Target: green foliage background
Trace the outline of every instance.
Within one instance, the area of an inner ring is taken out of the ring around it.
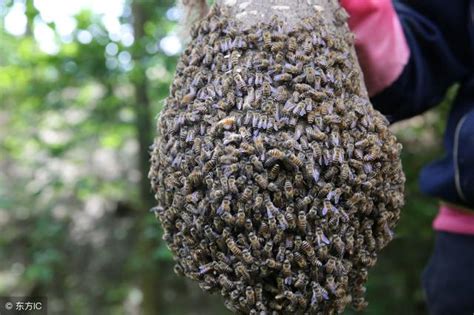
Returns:
[[[5,31],[3,21],[16,0],[0,0],[0,296],[37,295],[48,296],[50,314],[226,314],[219,297],[205,296],[196,285],[175,276],[172,271],[172,257],[161,241],[161,231],[152,214],[147,212],[153,203],[147,180],[147,148],[154,134],[154,121],[168,92],[177,57],[164,54],[159,44],[161,39],[177,30],[176,22],[167,18],[167,12],[175,4],[169,0],[138,0],[126,2],[121,23],[133,27],[135,40],[133,45],[127,46],[111,37],[98,15],[87,10],[75,15],[77,26],[68,42],[59,41],[57,26],[53,22],[47,25],[55,32],[60,50],[53,55],[40,51],[34,36],[35,21],[42,18],[32,0],[16,1],[25,3],[28,20],[26,34],[14,36]],[[429,258],[433,239],[431,222],[436,212],[437,201],[420,195],[416,176],[423,164],[442,154],[441,140],[447,109],[457,89],[453,88],[442,105],[437,109],[393,127],[404,145],[403,162],[407,177],[407,202],[395,239],[382,254],[377,265],[371,272],[368,287],[369,307],[365,314],[426,314],[419,278],[423,267]],[[93,35],[90,43],[81,43],[78,38],[80,30],[87,30]],[[107,53],[105,48],[113,42],[118,52]],[[118,56],[130,58],[129,63],[121,64]]]

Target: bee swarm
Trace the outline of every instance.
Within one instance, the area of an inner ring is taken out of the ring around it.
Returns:
[[[365,308],[364,292],[369,268],[375,264],[378,252],[393,238],[392,230],[398,220],[403,201],[404,178],[399,157],[401,146],[390,132],[385,118],[374,109],[361,89],[359,71],[351,54],[353,40],[345,24],[345,11],[338,11],[335,23],[346,32],[335,34],[316,14],[289,28],[281,19],[275,17],[245,29],[220,6],[214,6],[210,14],[195,27],[192,40],[180,59],[170,93],[158,123],[159,136],[154,143],[149,174],[158,204],[154,210],[164,229],[164,239],[176,258],[175,271],[199,282],[202,289],[223,294],[228,309],[245,314],[284,314],[291,313],[330,314],[343,311],[349,303],[357,309]]]

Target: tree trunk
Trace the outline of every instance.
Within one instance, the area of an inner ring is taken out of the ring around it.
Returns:
[[[148,149],[153,140],[152,133],[153,132],[149,97],[148,92],[148,83],[143,70],[142,73],[135,77],[134,83],[136,106],[136,128],[139,144],[139,168],[142,173],[140,183],[140,195],[142,200],[145,205],[149,206],[153,205],[154,201],[151,191],[150,184],[147,175],[149,168],[149,153]],[[133,20],[133,26],[136,44],[134,54],[134,61],[138,67],[143,57],[144,50],[140,43],[144,35],[144,26],[148,19],[146,11],[140,1],[136,0],[132,3]]]
[[[135,109],[136,117],[135,124],[138,142],[139,142],[139,157],[138,164],[141,175],[139,187],[141,203],[139,209],[150,209],[155,203],[147,175],[150,167],[149,160],[149,146],[152,144],[153,138],[152,118],[150,106],[150,100],[148,92],[148,82],[145,74],[145,69],[140,69],[139,75],[135,75],[133,82],[135,93]],[[146,315],[159,314],[160,306],[160,276],[161,266],[157,266],[158,262],[151,261],[152,259],[151,255],[157,248],[159,244],[153,239],[147,238],[144,233],[148,225],[147,217],[143,217],[138,224],[138,232],[141,236],[136,240],[138,241],[137,252],[143,262],[140,272],[140,283],[143,295],[142,314]],[[139,0],[133,0],[132,4],[133,24],[135,43],[133,54],[133,59],[135,63],[135,67],[140,67],[145,51],[142,42],[145,35],[144,26],[150,17],[144,5],[144,2]]]

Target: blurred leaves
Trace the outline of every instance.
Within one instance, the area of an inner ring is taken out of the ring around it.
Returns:
[[[134,84],[135,79],[148,80],[152,111],[156,113],[162,99],[166,97],[170,76],[146,75],[146,70],[167,63],[175,63],[176,57],[164,56],[156,50],[149,54],[144,46],[154,45],[174,27],[174,23],[166,19],[165,14],[172,2],[145,2],[150,19],[146,36],[135,40],[129,36],[127,46],[103,24],[104,19],[92,11],[82,11],[74,16],[76,27],[71,34],[71,38],[61,42],[57,53],[49,54],[42,52],[33,31],[21,36],[14,36],[5,31],[3,21],[14,1],[0,2],[0,139],[0,226],[2,233],[0,240],[0,282],[4,282],[1,275],[19,273],[16,281],[0,288],[0,294],[7,295],[11,292],[26,295],[33,291],[49,296],[53,306],[50,311],[54,314],[72,313],[108,313],[112,309],[124,307],[129,290],[138,284],[138,276],[143,268],[130,268],[135,259],[140,267],[149,262],[171,259],[169,251],[161,242],[161,231],[152,214],[141,208],[137,182],[149,171],[138,168]],[[143,232],[157,245],[155,252],[143,253],[134,249]],[[25,13],[30,21],[42,21],[42,14],[27,0]],[[125,29],[131,25],[130,6],[128,1],[117,21]],[[138,51],[142,57],[139,63],[134,63],[129,55]],[[53,22],[46,22],[60,39],[58,26]],[[108,292],[105,301],[101,292]],[[28,23],[34,29],[38,23]],[[151,138],[155,130],[148,130]]]

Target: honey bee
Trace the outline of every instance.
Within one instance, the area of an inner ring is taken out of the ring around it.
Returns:
[[[251,279],[250,274],[248,270],[241,262],[237,262],[235,265],[235,270],[236,274],[240,276],[246,280],[248,281]]]
[[[328,193],[328,195],[326,196],[328,200],[333,200],[335,205],[339,204],[340,199],[343,193],[343,190],[339,187],[334,190]]]
[[[265,31],[264,33],[263,31],[263,38],[264,48],[269,49],[271,48],[272,37],[270,32],[269,31]]]
[[[275,99],[279,102],[284,102],[288,97],[288,92],[286,88],[282,86],[279,86],[275,91]]]
[[[349,165],[360,172],[361,171],[363,171],[364,167],[364,163],[360,161],[354,159],[350,159],[349,161]],[[352,175],[351,177],[353,177]]]
[[[254,79],[254,83],[256,86],[260,86],[262,85],[264,81],[263,80],[263,74],[260,72],[256,72],[255,75]]]
[[[287,299],[291,301],[289,302],[296,301],[295,296],[296,295],[292,292],[287,290],[282,293],[275,296],[275,299],[278,300]]]
[[[236,180],[234,176],[230,176],[228,180],[228,188],[231,193],[238,193],[238,189],[236,184]]]
[[[264,222],[262,222],[259,229],[259,235],[260,235],[265,238],[268,239],[270,238],[270,229],[268,225]]]
[[[355,143],[355,147],[360,148],[365,148],[367,147],[371,144],[370,141],[366,138],[361,140]]]
[[[277,178],[280,172],[280,164],[276,164],[271,167],[268,177],[271,180],[273,180]],[[289,198],[288,195],[287,198]]]
[[[364,200],[364,196],[360,192],[356,192],[358,193],[353,194],[351,198],[346,202],[347,206],[351,208],[356,206],[359,203]]]
[[[307,214],[307,218],[311,220],[314,220],[318,217],[317,208],[316,206],[312,206],[308,212]]]
[[[255,198],[254,207],[256,209],[260,209],[262,207],[263,203],[264,199],[263,201],[263,196],[261,194],[257,194]]]
[[[304,186],[304,178],[301,172],[296,172],[294,179],[295,186],[300,188]]]
[[[265,150],[265,148],[263,140],[261,137],[257,137],[254,142],[255,146],[255,147],[259,153],[263,155]]]
[[[313,103],[311,99],[309,98],[304,98],[303,100],[299,102],[296,99],[295,102],[297,103],[292,112],[296,115],[303,116],[308,112],[312,111],[313,107]],[[303,93],[299,98],[303,98],[303,95],[305,95],[305,93]],[[297,140],[300,138],[295,136],[295,139]]]
[[[232,225],[235,223],[235,219],[230,212],[224,212],[221,217],[222,217],[222,218],[227,224]]]
[[[259,34],[255,33],[249,33],[247,36],[248,41],[252,44],[256,44],[258,41],[260,37]]]
[[[305,253],[308,257],[313,257],[315,254],[315,252],[312,246],[305,240],[306,241],[302,241],[301,246],[301,247]]]
[[[285,47],[285,46],[284,42],[278,41],[280,42],[274,42],[271,46],[271,50],[273,53],[277,53],[282,51]],[[278,60],[277,62],[279,62]]]
[[[303,45],[304,53],[308,55],[310,55],[312,53],[313,47],[312,41],[310,37],[306,38],[304,43]]]
[[[354,157],[355,155],[356,159],[361,160],[363,160],[364,155],[363,150],[362,150],[358,148],[357,147],[354,151]]]
[[[220,274],[218,277],[218,281],[221,286],[225,289],[229,291],[233,289],[234,288],[234,284],[223,274]]]
[[[361,297],[353,299],[352,304],[355,310],[360,311],[364,309],[368,306],[368,304],[363,297]]]
[[[306,133],[309,139],[312,140],[321,141],[325,141],[327,137],[325,133],[314,127],[306,127]],[[322,156],[321,150],[320,146],[316,143],[313,143],[312,147],[314,152],[314,150],[316,150],[317,156]]]
[[[330,257],[327,261],[325,265],[324,264],[325,271],[329,274],[333,274],[335,272],[336,268],[336,260],[334,258]]]
[[[294,191],[293,186],[291,181],[287,180],[286,180],[284,185],[284,189],[285,195],[288,199],[293,199],[294,195]]]
[[[219,206],[216,213],[219,215],[223,214],[225,212],[230,212],[231,207],[231,203],[229,198],[224,198],[221,203],[220,208]]]
[[[264,168],[263,163],[254,155],[252,155],[250,159],[250,161],[254,167],[257,171],[262,172]]]
[[[235,125],[236,120],[235,117],[231,116],[229,117],[227,117],[221,120],[217,123],[217,126],[224,128],[226,130],[228,130],[234,127]]]
[[[380,148],[375,146],[371,146],[373,147],[370,147],[369,151],[365,156],[364,154],[363,160],[367,162],[373,161],[379,158],[380,158],[381,155]]]
[[[236,224],[239,226],[244,227],[246,218],[244,210],[242,208],[238,210],[236,217]]]
[[[255,234],[256,233],[250,232],[248,236],[249,238],[250,244],[253,250],[259,250],[261,246],[259,239]]]
[[[181,101],[182,104],[185,105],[189,104],[190,103],[195,99],[196,95],[196,93],[194,89],[192,89],[188,94],[184,95]]]
[[[268,151],[268,155],[273,158],[277,160],[281,160],[285,159],[285,154],[281,151],[278,149],[272,149]]]
[[[184,269],[178,262],[174,267],[174,269],[173,269],[176,275],[177,274],[179,276],[184,276]]]
[[[345,240],[346,247],[346,251],[351,255],[352,255],[354,248],[354,242],[355,244],[354,236],[350,235],[346,235]]]
[[[296,227],[296,220],[294,214],[289,212],[285,212],[285,214],[284,214],[288,228],[293,229]]]
[[[297,41],[295,37],[289,37],[288,40],[288,50],[291,52],[295,52],[297,50],[298,46]]]
[[[272,269],[281,269],[282,265],[281,263],[276,261],[275,259],[271,258],[270,258],[265,261],[265,265]]]
[[[213,231],[211,226],[207,225],[204,228],[204,232],[207,239],[211,241],[217,240],[218,234]]]
[[[249,250],[247,249],[243,249],[242,252],[242,258],[246,264],[250,264],[254,263],[255,259],[252,256]]]
[[[322,288],[320,284],[314,281],[312,281],[311,284],[313,293],[311,299],[311,305],[314,306],[319,303],[320,303],[324,300],[328,300],[329,298],[328,292],[323,288]]]
[[[234,67],[238,65],[240,56],[241,56],[239,52],[237,50],[233,50],[235,51],[232,51],[230,58],[231,58],[231,63]]]
[[[301,73],[302,69],[302,63],[298,63],[297,65],[287,64],[285,64],[284,69],[287,72],[293,75],[295,75]]]
[[[312,88],[309,84],[302,83],[298,83],[294,85],[295,91],[301,93],[307,92],[313,89]],[[296,99],[295,102],[297,101]]]
[[[236,70],[233,74],[233,79],[235,83],[238,90],[244,90],[246,87],[247,86],[241,74],[237,71]]]
[[[272,92],[272,88],[269,82],[268,81],[264,81],[262,85],[261,92],[262,90],[262,94],[264,97],[268,97],[270,96]]]
[[[267,199],[266,197],[265,205],[267,212],[267,217],[270,219],[274,217],[274,213],[278,213],[279,211],[279,210],[268,197]]]
[[[288,73],[282,73],[274,76],[274,80],[277,82],[288,82],[292,80],[292,75]]]
[[[240,146],[240,152],[250,155],[254,154],[255,150],[255,147],[247,143],[241,143]]]
[[[287,222],[284,214],[280,212],[280,213],[277,214],[277,218],[279,225],[280,229],[283,231],[287,229],[288,227],[288,222]]]
[[[330,245],[330,240],[326,237],[321,227],[316,227],[315,232],[316,241],[320,246],[324,244],[328,245],[329,243]]]
[[[267,59],[263,57],[259,57],[261,58],[256,58],[253,62],[254,67],[255,67],[260,70],[264,70],[268,69],[270,65],[270,61]]]
[[[313,84],[316,80],[316,72],[313,67],[308,66],[304,68],[304,72],[305,74],[306,80],[309,84]]]
[[[307,268],[307,262],[305,258],[298,252],[295,252],[294,255],[294,259],[296,263],[300,268],[305,269]]]
[[[332,204],[329,199],[324,200],[323,203],[323,207],[321,211],[322,216],[326,216],[329,211],[334,212],[336,212],[336,209]],[[329,193],[328,194],[329,196]]]
[[[255,293],[252,287],[251,286],[247,286],[245,291],[246,299],[246,305],[254,305],[255,303]]]
[[[228,238],[226,241],[226,244],[228,248],[233,254],[237,256],[241,256],[242,252],[241,249],[240,249],[232,238]]]
[[[243,137],[239,134],[235,133],[227,133],[224,138],[223,144],[226,145],[230,144],[235,143],[237,144],[241,142],[242,138]]]
[[[253,192],[251,188],[250,187],[246,187],[243,192],[241,196],[242,201],[248,201],[252,198]]]
[[[334,250],[335,250],[340,257],[342,257],[344,254],[345,247],[345,243],[344,243],[339,235],[335,235],[333,238],[333,242],[332,240]]]
[[[269,232],[274,235],[277,231],[277,223],[276,218],[272,216],[272,217],[269,218],[268,221]],[[275,239],[274,242],[276,242]]]
[[[270,257],[272,256],[273,242],[271,241],[267,241],[269,242],[266,242],[263,248],[263,253],[265,257]]]
[[[313,199],[311,196],[308,195],[303,198],[298,198],[296,205],[297,210],[301,210],[305,209],[312,203]]]
[[[297,169],[303,167],[303,161],[295,155],[294,154],[290,154],[288,157],[288,161],[292,166],[293,167]]]
[[[306,232],[308,226],[307,223],[306,213],[304,211],[300,211],[298,215],[298,220],[297,225],[298,227],[303,233]]]
[[[282,273],[284,277],[288,277],[291,276],[292,272],[291,271],[291,264],[289,260],[287,259],[283,262],[282,267]]]
[[[306,288],[307,282],[307,278],[303,271],[299,271],[297,277],[297,278],[294,284],[295,288],[300,289],[304,289],[305,286]]]
[[[326,276],[326,280],[325,287],[328,291],[335,295],[336,295],[336,291],[337,287],[336,285],[335,278],[333,275],[330,274]]]

